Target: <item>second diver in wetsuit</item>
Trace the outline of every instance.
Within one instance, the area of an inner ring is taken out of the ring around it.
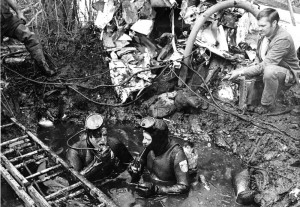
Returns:
[[[136,189],[141,196],[147,197],[159,194],[180,194],[187,193],[190,187],[188,177],[188,165],[187,158],[182,147],[173,140],[168,137],[169,130],[166,124],[163,120],[151,117],[147,117],[142,120],[140,125],[143,129],[143,144],[145,148],[140,157],[136,159],[129,165],[129,169],[132,179],[131,183],[135,183],[139,182],[145,168],[150,172],[150,176],[147,180],[146,176],[143,176],[143,182],[136,185]]]

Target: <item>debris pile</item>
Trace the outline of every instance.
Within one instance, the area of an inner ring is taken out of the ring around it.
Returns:
[[[165,75],[167,70],[170,77],[177,77],[173,73],[178,72],[182,65],[183,52],[188,35],[198,17],[216,2],[204,1],[189,1],[185,0],[180,3],[175,1],[151,1],[145,0],[117,2],[117,1],[110,0],[106,1],[99,1],[92,6],[99,12],[94,25],[102,30],[100,36],[106,51],[110,52],[109,63],[110,74],[112,83],[116,86],[115,90],[120,99],[121,103],[125,103],[129,99],[133,99],[154,82],[152,81],[162,74]],[[198,34],[193,57],[195,67],[209,67],[209,74],[206,75],[205,84],[208,84],[212,78],[215,78],[217,72],[218,78],[222,78],[239,63],[246,64],[254,59],[255,55],[255,41],[248,43],[245,42],[247,34],[254,31],[256,22],[255,18],[249,13],[241,9],[225,9],[211,16]],[[201,101],[197,98],[193,92],[184,90],[184,91],[171,92],[178,95],[173,97],[173,101],[168,101],[159,99],[154,105],[149,108],[149,113],[156,117],[164,117],[171,114],[178,109],[179,111],[186,106],[191,106],[197,108],[201,105]],[[222,100],[233,102],[237,102],[236,84],[227,85],[222,83],[215,86],[217,96]],[[225,69],[219,61],[214,59],[221,58],[229,63],[229,67]],[[161,21],[162,8],[158,7],[164,7],[163,13],[168,13],[169,19]],[[158,108],[169,108],[166,112],[159,112]],[[193,79],[199,86],[201,82],[195,77]],[[157,31],[159,28],[165,28],[165,30]],[[167,21],[167,26],[163,24]],[[166,94],[162,96],[170,96]]]

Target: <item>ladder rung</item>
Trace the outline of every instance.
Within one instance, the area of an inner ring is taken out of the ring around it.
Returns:
[[[1,147],[12,143],[23,139],[28,137],[28,135],[25,135],[18,137],[11,140],[9,140],[0,144]]]
[[[7,146],[9,148],[14,148],[25,143],[30,143],[30,140],[27,138],[23,139],[22,139],[12,143]]]
[[[70,186],[68,186],[60,190],[49,195],[45,197],[46,200],[50,200],[62,194],[72,190],[82,185],[82,183],[80,182],[78,182]]]
[[[41,175],[46,173],[50,171],[58,168],[61,167],[61,164],[58,164],[54,166],[43,170],[39,172],[33,174],[25,178],[28,180]]]
[[[58,175],[62,174],[64,171],[62,170],[60,171],[59,171],[55,173],[45,177],[41,179],[36,181],[35,183],[41,183],[51,179],[57,176]]]
[[[32,146],[32,143],[26,143],[17,147],[11,148],[7,150],[6,150],[1,154],[5,155],[13,152],[16,150],[24,150],[24,148]]]
[[[15,166],[17,169],[22,167],[26,165],[34,162],[43,161],[48,159],[49,158],[44,156],[46,155],[41,155],[39,156],[35,159],[25,160],[27,161],[22,162],[19,164],[15,165]]]
[[[86,190],[83,189],[81,189],[71,194],[67,195],[66,196],[56,200],[48,202],[51,204],[57,204],[59,203],[75,197],[81,194]]]
[[[40,149],[36,150],[32,152],[19,156],[14,158],[8,161],[13,162],[15,162],[20,160],[24,158],[27,158],[34,155],[39,153],[40,152],[45,151],[43,149]]]

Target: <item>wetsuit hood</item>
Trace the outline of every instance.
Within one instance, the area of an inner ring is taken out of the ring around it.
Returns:
[[[152,117],[146,117],[147,120],[147,118],[151,119],[151,124],[146,125],[143,125],[143,120],[141,124],[141,125],[143,129],[144,130],[148,133],[149,133],[152,138],[152,141],[150,145],[148,146],[149,150],[153,150],[154,152],[157,156],[164,153],[168,148],[170,141],[168,137],[169,130],[167,125],[164,121],[160,119],[156,119]]]

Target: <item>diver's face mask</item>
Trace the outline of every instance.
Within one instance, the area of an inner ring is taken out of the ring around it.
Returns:
[[[149,146],[149,148],[157,149],[163,146],[167,143],[168,143],[168,128],[166,124],[163,120],[152,118],[154,117],[146,117],[141,120],[140,126],[143,130],[143,136],[144,138],[143,143],[144,147],[145,145]]]
[[[152,143],[153,139],[151,135],[152,135],[155,130],[154,125],[155,127],[155,118],[151,117],[146,117],[144,118],[143,118],[140,124],[140,128],[141,126],[143,130],[143,140],[142,142],[144,147],[147,147]]]
[[[107,131],[105,127],[102,127],[102,128],[95,130],[91,131],[88,133],[88,137],[90,141],[94,147],[97,147],[101,145],[106,145],[107,143]]]
[[[88,138],[91,144],[96,148],[97,148],[101,145],[106,145],[107,143],[107,129],[104,127],[102,127],[103,121],[103,119],[101,115],[99,114],[92,114],[86,118],[85,125],[86,128],[88,132]]]
[[[152,142],[152,138],[150,134],[144,130],[143,131],[143,141],[142,142],[144,147],[148,147]]]

